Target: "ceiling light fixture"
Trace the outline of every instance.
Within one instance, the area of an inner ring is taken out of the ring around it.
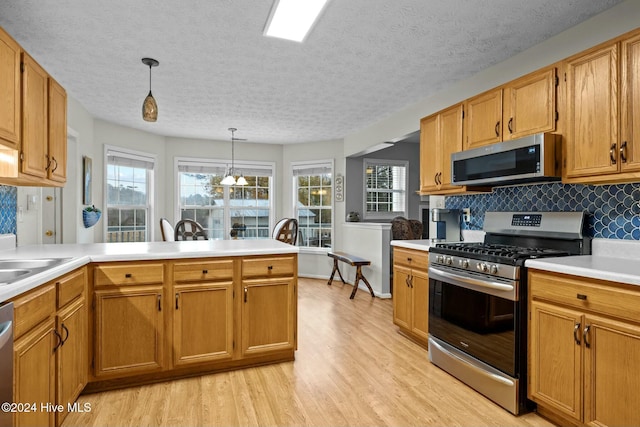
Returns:
[[[267,24],[265,28],[264,35],[272,37],[281,38],[298,42],[303,42],[325,7],[329,0],[275,0]]]
[[[149,67],[149,82],[150,89],[148,94],[143,103],[142,110],[143,120],[151,122],[157,122],[158,110],[157,104],[152,95],[151,88],[151,68],[159,65],[159,62],[157,60],[150,58],[142,58],[142,62]]]
[[[231,131],[232,153],[232,162],[231,167],[221,182],[222,185],[238,185],[243,186],[249,184],[241,172],[239,179],[238,177],[237,181],[234,176],[235,171],[234,160],[234,141],[246,141],[246,139],[237,138],[236,139],[234,135],[238,128],[228,128],[229,131]]]

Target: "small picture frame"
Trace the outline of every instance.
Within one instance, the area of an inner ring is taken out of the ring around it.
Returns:
[[[343,175],[339,174],[337,174],[335,178],[335,189],[334,193],[335,201],[338,202],[343,202],[344,200],[344,179]]]
[[[92,159],[87,156],[83,156],[83,205],[92,205]]]

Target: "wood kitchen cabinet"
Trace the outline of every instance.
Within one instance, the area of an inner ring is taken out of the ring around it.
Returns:
[[[503,92],[502,87],[476,96],[465,101],[465,126],[464,149],[467,150],[502,141],[502,112],[503,106],[502,102]]]
[[[251,357],[273,352],[294,349],[296,345],[297,306],[296,301],[297,289],[297,257],[292,255],[284,256],[252,257],[242,259],[242,292],[239,300],[241,317],[241,357]]]
[[[428,334],[428,317],[429,307],[428,252],[394,247],[393,252],[393,320],[400,330],[423,344],[427,346]]]
[[[176,262],[173,266],[173,293],[175,301],[173,316],[173,366],[180,366],[206,362],[228,360],[233,357],[234,330],[233,297],[234,259],[221,259],[219,260]]]
[[[463,107],[461,103],[446,110],[424,118],[421,121],[420,148],[421,174],[420,194],[449,194],[467,191],[465,186],[451,186],[451,154],[462,150],[463,122]]]
[[[49,181],[65,184],[67,177],[67,98],[65,89],[53,79],[49,76],[48,83],[48,159],[47,177]]]
[[[44,180],[47,176],[48,158],[48,76],[45,70],[24,51],[22,57],[23,68],[22,85],[23,114],[22,121],[22,140],[20,158],[20,173]]]
[[[20,58],[21,50],[19,45],[0,27],[0,77],[0,93],[2,93],[2,97],[0,97],[0,144],[12,149],[18,149],[20,144],[21,134],[21,87]]]
[[[582,278],[573,276],[529,270],[530,313],[529,334],[529,368],[528,397],[538,404],[539,412],[562,424],[609,425],[640,425],[640,415],[637,410],[640,400],[637,391],[640,386],[640,378],[636,375],[629,375],[640,362],[640,292],[637,287],[599,280]]]
[[[96,265],[93,270],[94,282],[95,319],[94,334],[94,373],[95,377],[110,376],[126,376],[162,370],[165,366],[164,357],[164,309],[163,305],[164,263],[147,263],[123,262]]]
[[[637,137],[638,133],[638,107],[640,100],[638,93],[640,80],[640,32],[636,31],[604,45],[601,45],[568,59],[565,64],[567,109],[568,116],[566,138],[566,182],[598,183],[636,181],[640,178],[640,141]]]

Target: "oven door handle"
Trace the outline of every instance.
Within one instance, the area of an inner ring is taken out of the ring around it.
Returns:
[[[471,285],[502,291],[509,292],[514,290],[514,286],[512,285],[496,282],[481,280],[473,278],[462,276],[444,271],[440,269],[433,267],[429,267],[428,273],[434,278],[434,274],[443,278],[447,279],[451,279]]]

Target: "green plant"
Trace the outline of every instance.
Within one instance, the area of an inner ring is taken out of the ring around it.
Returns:
[[[101,213],[101,210],[93,205],[85,208],[83,210],[87,212],[92,212]]]

